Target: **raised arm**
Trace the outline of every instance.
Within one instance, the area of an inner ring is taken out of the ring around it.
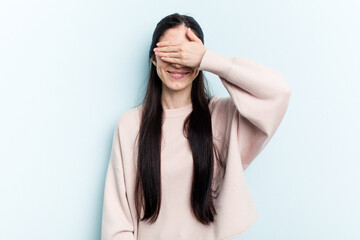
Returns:
[[[225,114],[227,118],[232,118],[237,124],[237,130],[238,142],[244,171],[267,144],[274,134],[281,122],[286,112],[291,93],[291,91],[282,74],[260,63],[246,58],[238,57],[231,58],[220,54],[213,51],[207,50],[202,59],[199,69],[211,72],[219,76],[223,84],[229,93],[231,97],[218,99],[214,106],[226,109]]]
[[[119,138],[119,121],[118,119],[113,136],[113,140],[111,154],[107,169],[105,185],[102,218],[101,240],[135,240],[134,233],[134,228],[128,202],[124,179],[122,159],[121,154],[121,148]]]

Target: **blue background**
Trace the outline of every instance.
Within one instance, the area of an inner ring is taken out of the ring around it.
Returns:
[[[360,53],[360,2],[355,0],[333,1],[308,0],[298,1],[273,0],[235,1],[175,1],[161,0],[155,1],[14,0],[0,2],[0,113],[0,239],[75,240],[95,240],[100,238],[103,191],[106,169],[110,154],[113,131],[117,116],[140,103],[146,86],[148,63],[147,56],[152,34],[157,22],[166,15],[176,12],[193,16],[203,28],[206,48],[230,57],[240,56],[250,58],[280,71],[285,77],[292,91],[288,111],[272,140],[245,172],[247,180],[257,206],[259,218],[250,230],[236,239],[298,240],[311,239],[359,239],[360,201],[359,107]],[[218,77],[206,72],[213,94],[222,97],[229,96]]]

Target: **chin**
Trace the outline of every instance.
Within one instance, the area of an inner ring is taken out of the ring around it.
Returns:
[[[189,87],[192,83],[186,82],[175,81],[171,79],[170,78],[170,82],[169,80],[168,83],[164,86],[170,90],[174,91],[178,91],[183,90]]]

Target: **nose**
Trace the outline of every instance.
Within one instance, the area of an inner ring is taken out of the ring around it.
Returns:
[[[176,68],[182,68],[182,65],[174,63],[171,65]]]

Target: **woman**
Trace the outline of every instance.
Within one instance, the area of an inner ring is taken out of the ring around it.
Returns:
[[[147,91],[142,104],[125,112],[118,118],[114,134],[112,150],[106,177],[102,222],[102,240],[129,239],[147,240],[190,239],[222,240],[232,238],[242,234],[252,226],[258,215],[243,172],[271,139],[283,118],[287,108],[291,91],[283,77],[279,72],[252,60],[240,57],[230,58],[205,48],[203,34],[199,25],[192,17],[175,13],[164,18],[158,23],[154,32],[149,53],[150,67]],[[208,71],[217,75],[229,93],[230,97],[222,98],[212,97],[206,92],[203,71]]]

